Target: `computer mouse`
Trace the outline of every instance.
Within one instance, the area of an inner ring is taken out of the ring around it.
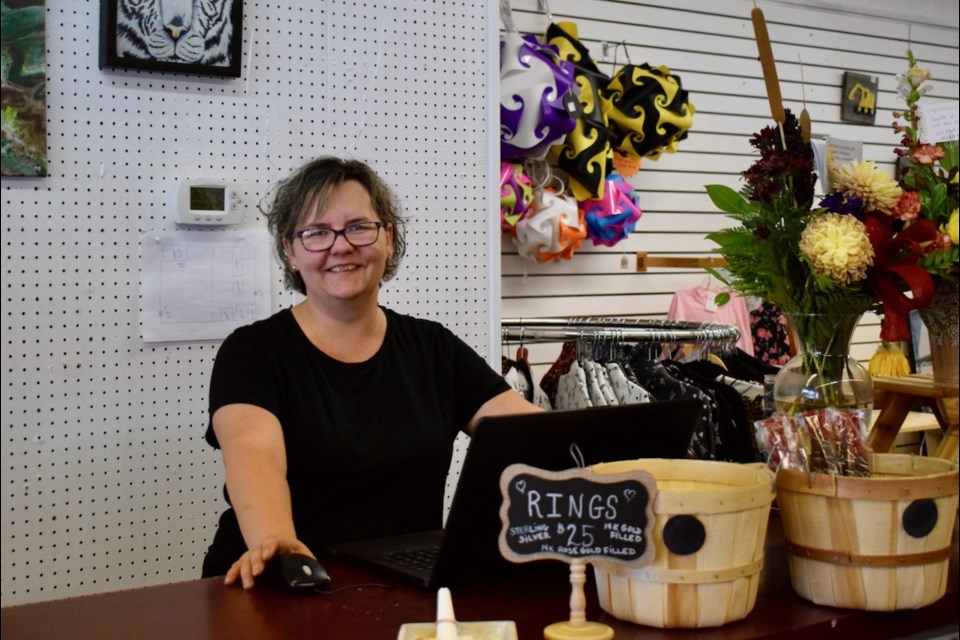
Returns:
[[[261,578],[267,583],[278,588],[293,592],[301,592],[319,590],[326,588],[330,582],[330,578],[323,566],[315,559],[307,555],[297,553],[278,554],[267,562]]]

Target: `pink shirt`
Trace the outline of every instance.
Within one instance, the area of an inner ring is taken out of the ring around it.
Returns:
[[[699,286],[675,292],[668,313],[668,319],[694,322],[732,324],[740,329],[740,337],[736,345],[749,355],[754,356],[754,351],[749,314],[744,299],[732,292],[730,300],[724,306],[717,306],[714,300],[717,294],[728,291]]]

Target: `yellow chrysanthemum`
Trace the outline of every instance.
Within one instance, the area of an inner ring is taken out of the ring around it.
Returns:
[[[870,161],[845,163],[836,170],[833,177],[834,182],[833,186],[834,190],[842,192],[849,197],[857,197],[861,199],[866,210],[880,211],[890,216],[903,192],[897,182],[877,167]]]
[[[809,258],[818,274],[824,275],[839,283],[847,284],[863,280],[866,276],[867,268],[873,264],[874,252],[866,232],[864,224],[852,216],[829,212],[820,216],[811,222],[801,234],[800,249]]]

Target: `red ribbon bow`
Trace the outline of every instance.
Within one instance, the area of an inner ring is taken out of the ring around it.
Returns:
[[[929,219],[918,219],[894,236],[892,232],[893,217],[877,212],[867,212],[865,222],[866,232],[875,252],[874,264],[868,275],[868,285],[884,306],[880,338],[885,341],[896,341],[909,340],[910,334],[906,318],[909,311],[929,305],[934,293],[934,285],[930,274],[916,263],[926,253],[923,244],[936,240],[938,233],[935,225]],[[905,291],[912,291],[912,298],[906,296]]]

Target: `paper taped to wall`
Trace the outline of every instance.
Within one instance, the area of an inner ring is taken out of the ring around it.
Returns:
[[[225,338],[233,329],[268,316],[270,311],[270,241],[266,231],[165,231],[149,232],[140,238],[141,339],[146,342],[213,340]]]

